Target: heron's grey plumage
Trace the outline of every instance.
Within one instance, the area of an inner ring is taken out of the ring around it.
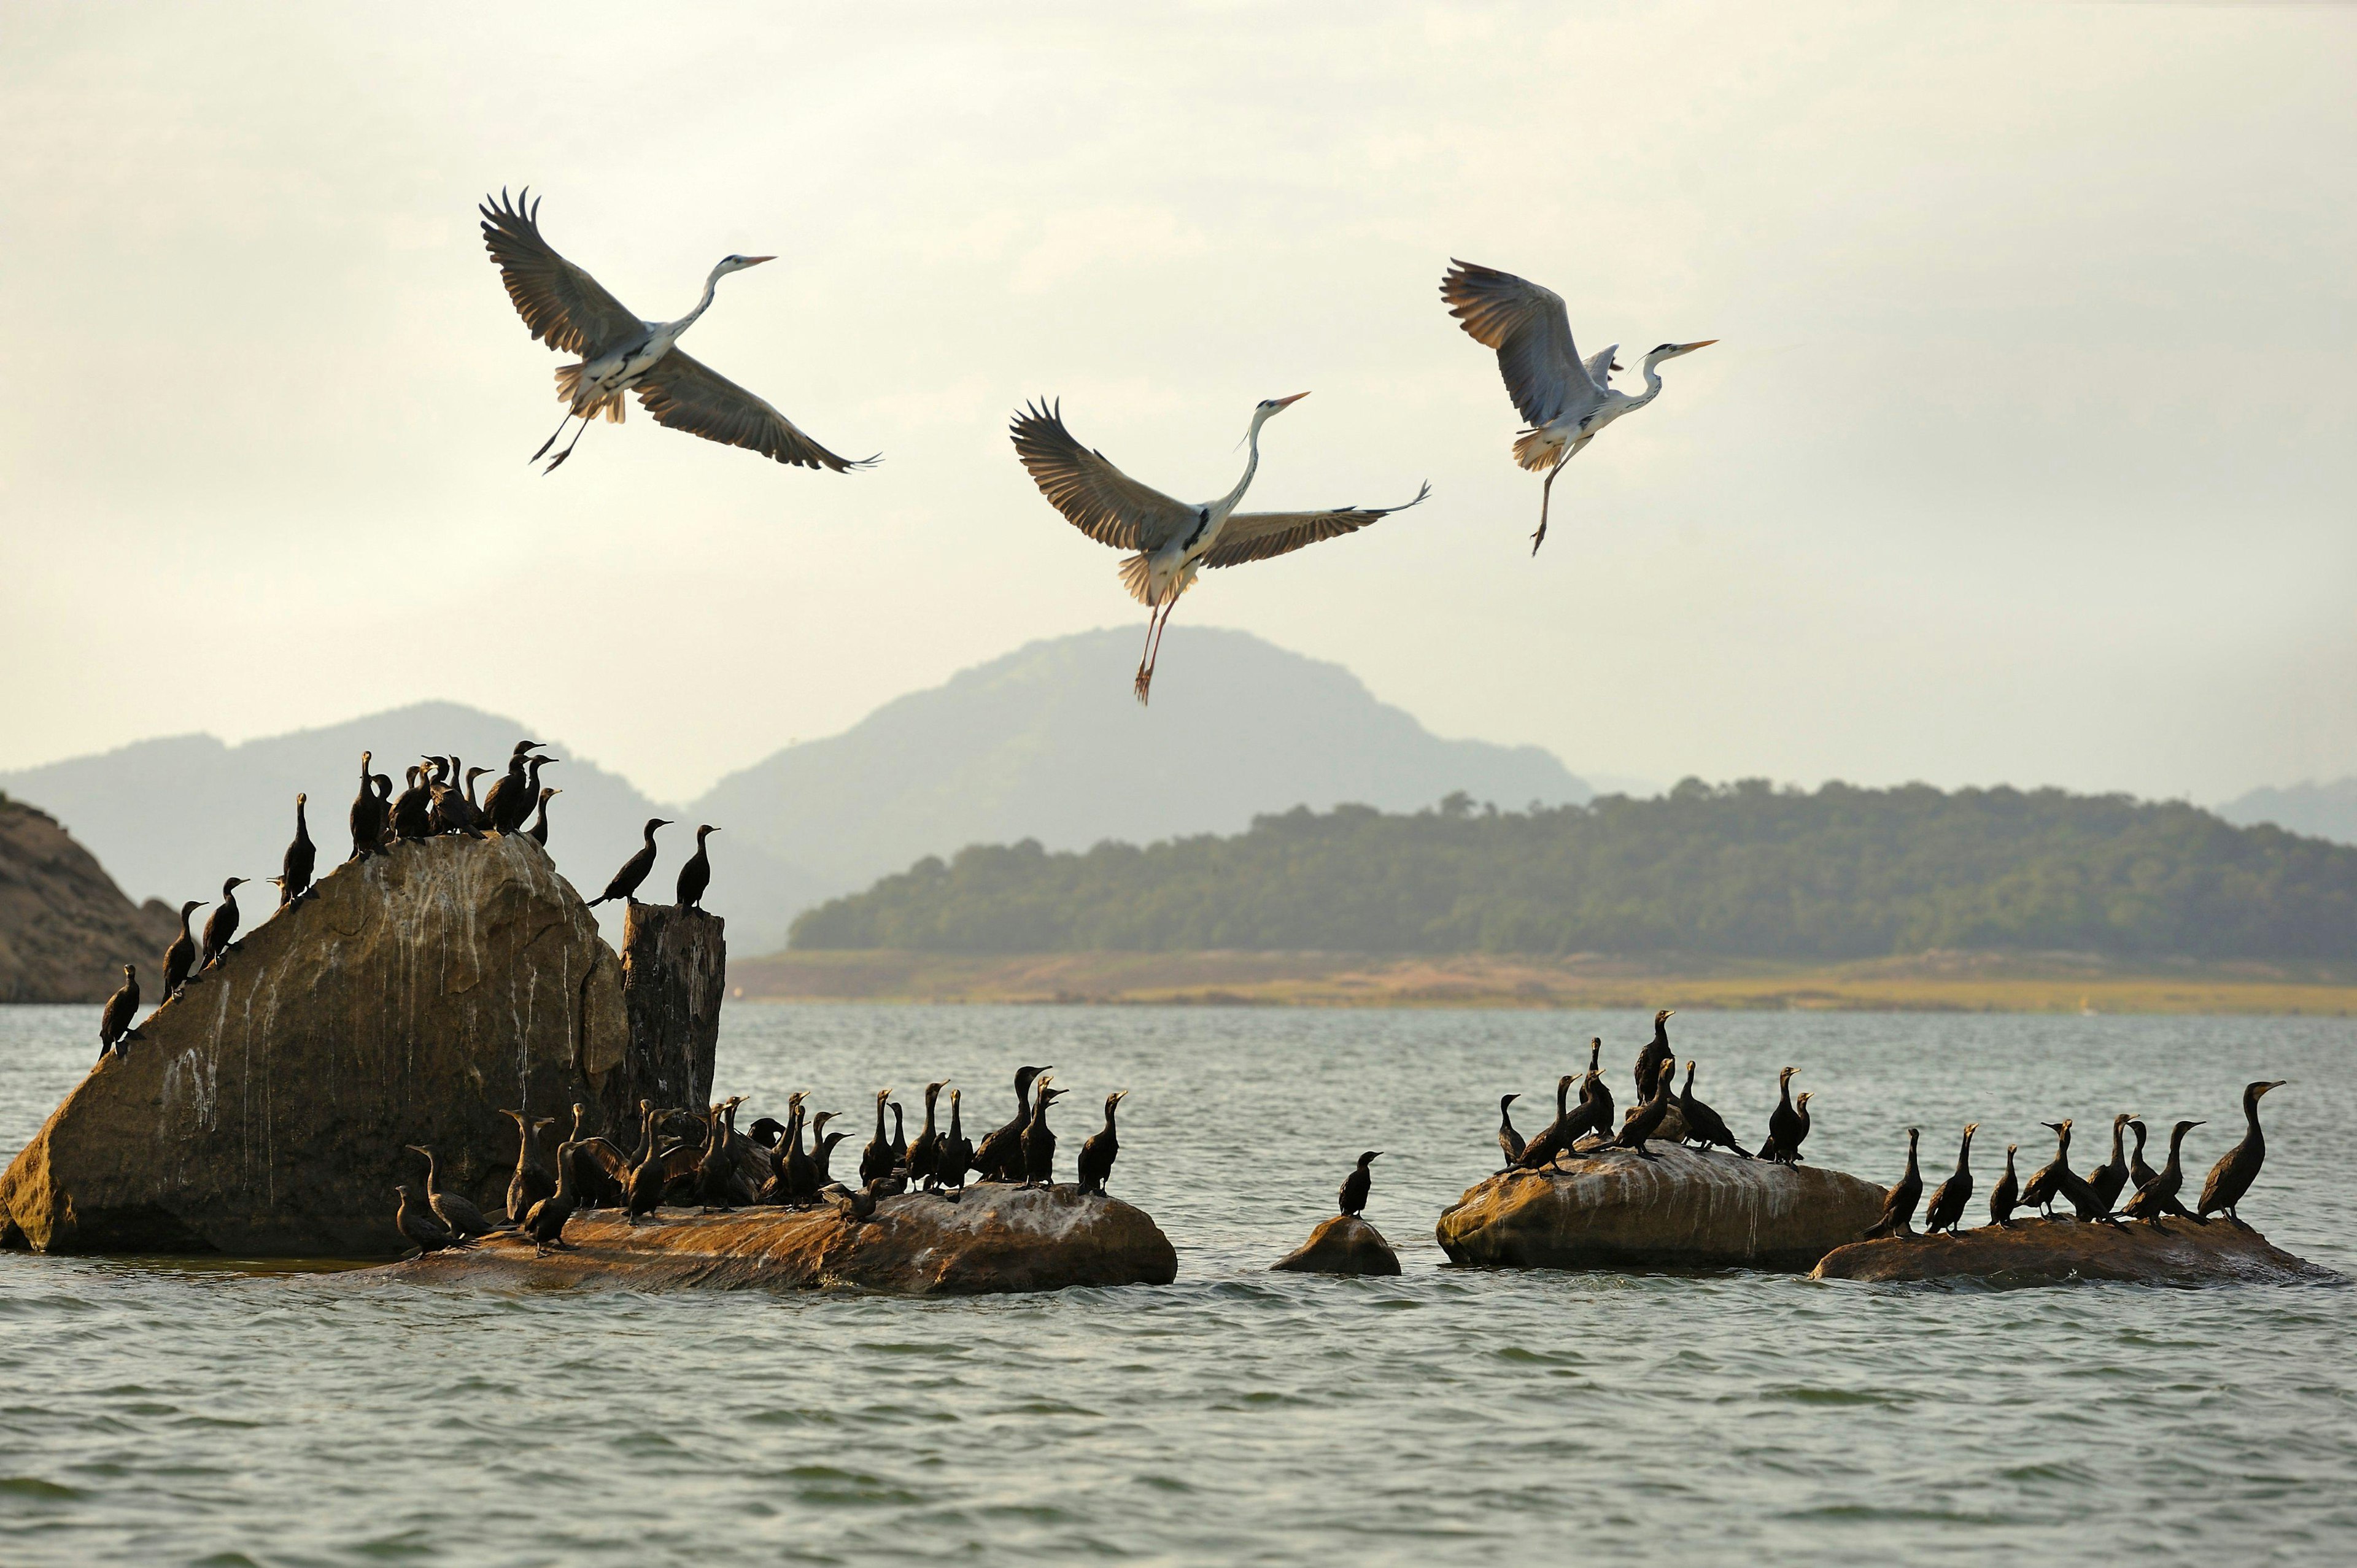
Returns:
[[[544,241],[535,222],[539,203],[530,201],[528,188],[511,203],[503,188],[497,207],[487,202],[479,208],[487,248],[500,269],[511,300],[533,337],[554,350],[596,359],[646,338],[650,325],[627,309],[590,274],[567,261]]]
[[[1394,507],[1365,509],[1348,507],[1325,511],[1240,513],[1231,516],[1215,546],[1202,557],[1206,567],[1222,568],[1272,557],[1357,531],[1394,513],[1416,506],[1429,497],[1428,482],[1411,501]]]
[[[1501,377],[1517,411],[1534,427],[1553,424],[1600,403],[1604,389],[1577,353],[1564,299],[1550,289],[1509,274],[1459,260],[1444,278],[1442,295],[1468,335],[1497,351]]]
[[[768,402],[740,387],[675,348],[645,374],[635,390],[647,412],[662,425],[688,431],[711,440],[752,450],[784,464],[842,472],[871,466],[877,457],[853,460],[842,457],[815,442]]]
[[[1132,478],[1097,451],[1082,446],[1064,424],[1059,402],[1053,405],[1028,404],[1012,422],[1011,435],[1019,459],[1050,505],[1089,537],[1115,549],[1153,552],[1197,523],[1199,510]]]

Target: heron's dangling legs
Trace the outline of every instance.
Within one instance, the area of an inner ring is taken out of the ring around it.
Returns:
[[[1158,657],[1158,646],[1162,631],[1175,605],[1177,596],[1174,592],[1155,615],[1150,616],[1146,650],[1133,688],[1141,705],[1146,705],[1153,674]]]
[[[567,414],[563,418],[554,433],[532,456],[528,458],[528,462],[534,462],[540,459],[564,433],[566,425],[576,415],[569,409]]]
[[[584,415],[580,428],[575,434],[571,442],[551,461],[544,471],[544,476],[551,473],[567,458],[594,420],[591,415]]]
[[[1562,456],[1550,469],[1543,485],[1542,517],[1538,529],[1534,535],[1533,552],[1534,557],[1544,541],[1547,530],[1552,482],[1577,447],[1572,446],[1566,448]]]

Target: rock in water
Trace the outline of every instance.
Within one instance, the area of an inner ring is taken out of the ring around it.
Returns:
[[[424,1282],[503,1282],[625,1288],[805,1288],[843,1285],[912,1294],[969,1294],[1169,1283],[1177,1276],[1175,1250],[1149,1216],[1125,1202],[1068,1186],[1029,1189],[993,1183],[974,1186],[955,1203],[936,1195],[912,1193],[881,1199],[871,1219],[857,1221],[830,1207],[795,1211],[765,1207],[709,1215],[672,1208],[631,1228],[613,1210],[577,1218],[565,1230],[569,1251],[537,1256],[531,1243],[511,1237],[490,1237],[462,1251],[437,1252],[390,1266],[385,1273]]]
[[[537,843],[520,834],[494,839],[432,838],[335,870],[308,898],[261,923],[226,961],[151,1016],[127,1055],[101,1063],[65,1100],[0,1179],[0,1240],[57,1252],[215,1251],[247,1255],[366,1257],[400,1252],[391,1187],[423,1175],[405,1144],[436,1148],[444,1186],[497,1214],[517,1151],[502,1105],[569,1121],[569,1105],[642,1092],[627,1023],[623,970],[586,908]]]
[[[1471,1187],[1440,1219],[1436,1237],[1451,1260],[1461,1264],[1556,1268],[1740,1267],[1805,1271],[1835,1248],[1857,1240],[1878,1219],[1886,1189],[1879,1185],[1810,1164],[1789,1167],[1720,1153],[1696,1153],[1656,1142],[1650,1162],[1627,1152],[1591,1151],[1567,1158],[1551,1172],[1508,1172]]]
[[[2339,1281],[2341,1275],[2270,1245],[2263,1237],[2215,1219],[2204,1227],[2179,1219],[2165,1219],[2157,1227],[2136,1222],[2116,1225],[2029,1218],[2005,1228],[1979,1227],[1954,1235],[1879,1238],[1843,1246],[1823,1258],[1813,1277],[1891,1283],[1969,1278],[1996,1284],[2043,1284],[2091,1280],[2172,1284]]]
[[[1347,1275],[1397,1275],[1402,1272],[1394,1251],[1377,1230],[1360,1217],[1336,1215],[1318,1225],[1303,1246],[1271,1266],[1273,1272],[1294,1272]]]

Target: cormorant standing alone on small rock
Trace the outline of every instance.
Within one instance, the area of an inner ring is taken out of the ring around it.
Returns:
[[[1955,1170],[1934,1191],[1925,1211],[1924,1228],[1927,1235],[1944,1230],[1953,1236],[1957,1232],[1961,1219],[1974,1189],[1974,1179],[1969,1167],[1970,1145],[1979,1123],[1968,1122],[1964,1127]]]
[[[101,1059],[111,1051],[120,1052],[128,1049],[123,1043],[136,1036],[133,1026],[140,1003],[140,992],[135,965],[125,964],[123,968],[125,982],[103,1004],[98,1033],[102,1043]]]
[[[1362,1214],[1370,1197],[1372,1181],[1370,1166],[1372,1160],[1380,1156],[1383,1151],[1367,1151],[1359,1156],[1355,1167],[1345,1178],[1339,1190],[1338,1200],[1340,1212],[1344,1216],[1357,1217]]]
[[[2222,1211],[2233,1225],[2244,1230],[2252,1229],[2239,1219],[2236,1207],[2255,1180],[2265,1159],[2265,1143],[2259,1119],[2258,1102],[2266,1093],[2288,1080],[2260,1080],[2248,1083],[2242,1098],[2247,1130],[2244,1138],[2217,1161],[2209,1174],[2194,1215],[2204,1219],[2212,1213]]]
[[[168,1001],[184,987],[194,964],[198,950],[197,944],[190,931],[189,918],[195,908],[201,907],[204,901],[191,900],[184,903],[181,908],[178,934],[167,948],[163,959],[164,999]]]
[[[1022,1152],[1026,1187],[1052,1187],[1056,1138],[1048,1122],[1048,1112],[1054,1101],[1067,1091],[1052,1087],[1041,1087],[1037,1093],[1029,1122],[1023,1134]]]
[[[1108,1177],[1119,1152],[1116,1121],[1117,1105],[1128,1091],[1121,1090],[1109,1094],[1104,1104],[1105,1122],[1103,1129],[1084,1141],[1079,1153],[1077,1176],[1079,1190],[1083,1193],[1103,1194]]]
[[[1908,1132],[1908,1155],[1906,1167],[1900,1181],[1888,1189],[1880,1219],[1863,1234],[1869,1239],[1903,1233],[1911,1236],[1913,1232],[1911,1220],[1922,1190],[1918,1161],[1920,1128],[1909,1127]]]
[[[285,852],[282,863],[281,908],[286,908],[301,897],[311,886],[317,851],[308,833],[306,810],[307,795],[299,792],[296,797],[296,821],[295,836]]]
[[[591,908],[618,897],[635,905],[634,894],[654,866],[657,852],[654,838],[656,829],[669,824],[670,819],[649,818],[644,826],[642,846],[630,857],[617,872],[601,896],[588,904]]]
[[[1501,1122],[1497,1136],[1497,1142],[1504,1161],[1501,1170],[1510,1169],[1519,1162],[1526,1146],[1526,1141],[1511,1122],[1511,1104],[1521,1096],[1517,1093],[1508,1093],[1501,1096],[1500,1106]]]
[[[2019,1187],[2015,1162],[2018,1145],[2007,1144],[2006,1171],[1991,1192],[1988,1203],[1989,1223],[2002,1229],[2009,1229],[2013,1213],[2019,1205]]]
[[[200,972],[209,971],[237,946],[233,940],[240,924],[240,912],[233,897],[234,889],[248,879],[230,876],[223,884],[221,902],[209,918],[203,930]]]
[[[1651,1098],[1664,1065],[1674,1056],[1666,1036],[1666,1019],[1674,1015],[1674,1009],[1660,1009],[1654,1015],[1652,1038],[1641,1049],[1634,1065],[1635,1095],[1641,1103]]]
[[[2187,1133],[2204,1122],[2197,1121],[2179,1121],[2172,1129],[2167,1163],[2152,1182],[2138,1189],[2130,1198],[2123,1210],[2129,1218],[2139,1219],[2157,1225],[2161,1218],[2170,1214],[2201,1222],[2183,1208],[2179,1197],[2182,1182],[2180,1157],[2181,1144]]]
[[[719,830],[705,823],[696,830],[696,848],[682,867],[675,885],[676,904],[682,908],[701,910],[701,900],[710,882],[710,865],[706,846],[707,836]]]

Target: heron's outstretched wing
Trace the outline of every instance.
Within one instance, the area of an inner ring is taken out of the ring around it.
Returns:
[[[1497,351],[1501,376],[1517,410],[1533,427],[1546,425],[1599,399],[1600,388],[1577,352],[1564,300],[1552,291],[1517,276],[1456,260],[1441,283],[1441,295],[1468,334]]]
[[[1081,446],[1061,422],[1060,403],[1054,408],[1028,404],[1011,422],[1010,434],[1019,459],[1047,499],[1072,524],[1099,542],[1116,548],[1151,552],[1199,522],[1198,510],[1133,479],[1097,452]]]
[[[510,298],[534,338],[546,342],[553,349],[592,359],[644,335],[647,327],[583,270],[567,261],[545,242],[536,225],[537,203],[530,202],[527,189],[511,204],[503,189],[495,208],[488,199],[479,209],[487,250],[500,269]]]
[[[711,440],[756,451],[783,464],[840,472],[868,467],[879,458],[847,460],[820,446],[768,403],[674,348],[641,377],[635,389],[647,411],[662,425],[684,430]]]
[[[1414,499],[1403,505],[1378,509],[1340,508],[1326,511],[1237,513],[1231,516],[1213,547],[1203,556],[1205,565],[1218,569],[1289,553],[1310,544],[1352,532],[1394,513],[1418,505],[1429,496],[1429,486],[1426,482]]]

